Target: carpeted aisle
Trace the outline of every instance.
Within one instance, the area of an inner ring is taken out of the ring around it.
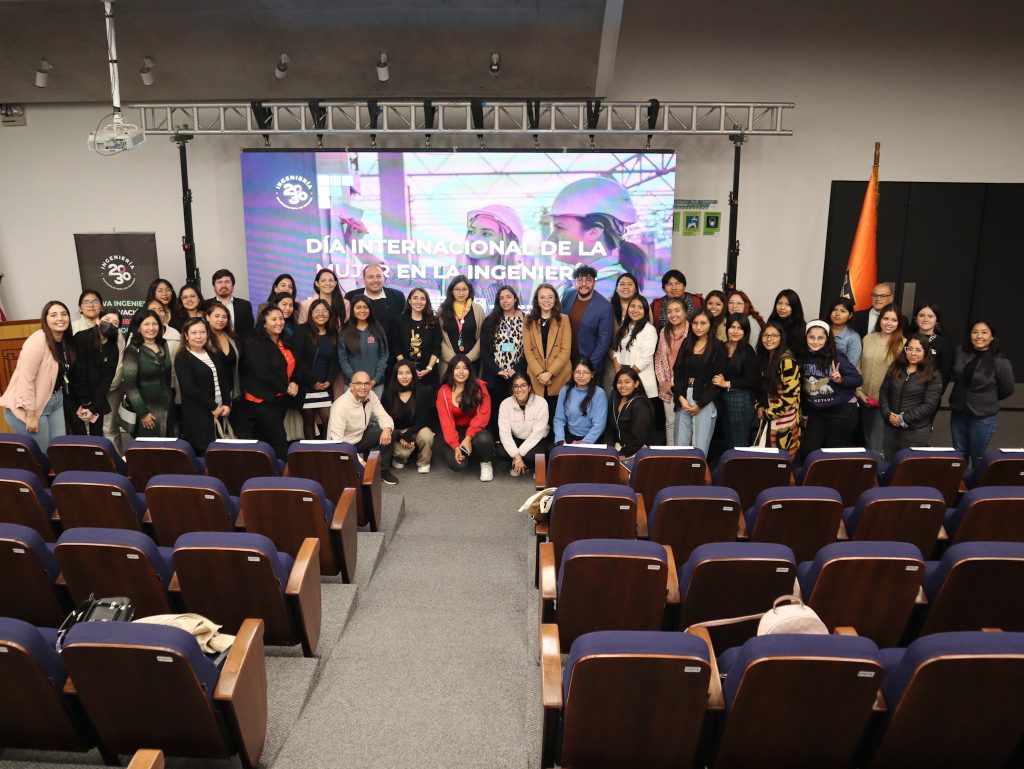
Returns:
[[[397,472],[402,483],[386,492],[399,492],[405,497],[406,515],[368,587],[359,591],[358,606],[333,653],[304,712],[273,765],[273,769],[304,769],[462,767],[525,767],[537,764],[536,734],[530,713],[540,717],[536,680],[539,675],[529,634],[536,632],[535,601],[529,558],[532,522],[515,511],[532,489],[529,480],[510,478],[499,464],[494,482],[481,484],[474,475],[458,476],[436,466],[432,474],[423,477],[410,468]]]

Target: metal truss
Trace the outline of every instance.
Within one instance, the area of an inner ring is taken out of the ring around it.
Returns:
[[[196,135],[380,135],[391,134],[424,135],[462,134],[471,135],[707,135],[790,136],[793,132],[783,126],[783,117],[795,104],[780,102],[604,102],[600,100],[553,101],[533,100],[506,101],[459,100],[434,103],[430,101],[333,101],[200,104],[137,104],[130,107],[141,112],[140,125],[147,135],[191,134]]]

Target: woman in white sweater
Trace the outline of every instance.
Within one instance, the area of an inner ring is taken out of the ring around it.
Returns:
[[[654,359],[658,341],[657,329],[648,319],[650,314],[647,300],[642,296],[637,295],[631,300],[627,308],[627,321],[621,325],[612,342],[612,359],[616,373],[627,366],[637,372],[651,403],[655,414],[661,413],[658,385],[656,377]]]
[[[546,399],[533,393],[532,381],[528,373],[516,373],[511,379],[510,390],[512,394],[500,404],[498,414],[498,429],[499,441],[496,447],[496,458],[511,462],[511,476],[520,476],[526,473],[527,468],[534,466],[536,453],[545,454],[552,448],[548,425],[549,411]]]

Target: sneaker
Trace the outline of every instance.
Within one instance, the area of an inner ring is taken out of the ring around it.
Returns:
[[[491,462],[480,462],[480,480],[483,482],[487,482],[493,480],[493,466]]]
[[[417,465],[417,472],[421,474],[426,474],[430,473],[430,464]]]
[[[391,468],[397,470],[403,469],[406,463],[393,460],[391,462]]]
[[[510,469],[510,476],[514,477],[518,477],[519,474],[518,474],[514,468]]]
[[[384,469],[381,473],[381,479],[384,484],[391,485],[395,485],[399,483],[398,478],[392,473],[390,469]]]

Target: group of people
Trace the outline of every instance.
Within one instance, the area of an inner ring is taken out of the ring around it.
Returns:
[[[426,291],[416,287],[406,296],[385,284],[386,276],[377,265],[364,268],[362,287],[343,295],[330,268],[317,272],[310,297],[300,300],[291,275],[277,276],[266,302],[256,307],[234,295],[235,278],[227,269],[214,272],[210,300],[192,283],[176,291],[164,278],[153,281],[145,305],[124,330],[120,313],[105,306],[98,290],[82,291],[77,321],[63,302],[51,301],[42,309],[41,328],[26,340],[9,386],[0,401],[12,430],[33,435],[43,449],[65,431],[106,436],[120,446],[123,436],[183,436],[200,455],[218,435],[264,439],[283,457],[291,440],[320,438],[350,442],[362,456],[379,449],[386,484],[414,457],[419,472],[428,473],[436,450],[456,472],[478,463],[481,481],[492,480],[494,459],[508,463],[511,475],[524,475],[555,444],[613,442],[627,468],[644,444],[693,445],[712,457],[729,448],[755,445],[782,448],[797,460],[818,448],[866,445],[885,457],[904,447],[929,445],[939,401],[951,383],[952,444],[972,462],[981,458],[995,429],[998,403],[1014,391],[1013,369],[998,349],[995,330],[987,320],[975,320],[959,349],[943,330],[938,305],[924,302],[908,321],[898,310],[890,283],[874,287],[871,310],[855,312],[849,299],[836,300],[826,319],[805,321],[800,297],[793,290],[781,290],[766,321],[743,291],[690,293],[682,272],[672,269],[661,278],[662,295],[649,302],[632,272],[619,273],[609,298],[595,290],[599,272],[591,265],[579,265],[567,290],[544,283],[524,298],[510,284],[485,288],[494,305],[486,312],[473,282],[461,274],[451,280],[436,312]]]

